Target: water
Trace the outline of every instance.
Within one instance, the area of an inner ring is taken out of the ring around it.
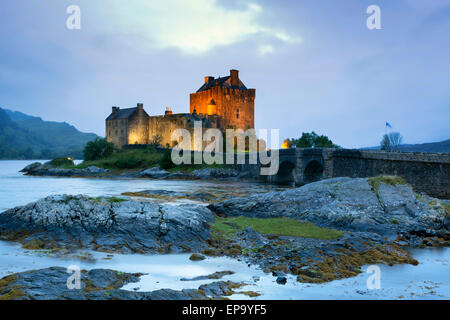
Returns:
[[[124,192],[133,192],[152,189],[153,190],[159,189],[190,193],[207,192],[222,196],[226,194],[233,195],[243,195],[258,192],[263,192],[283,189],[283,187],[253,183],[245,183],[221,181],[216,182],[196,180],[163,180],[131,179],[127,178],[117,179],[83,178],[26,176],[19,172],[22,168],[35,161],[0,161],[0,212],[16,206],[24,205],[50,195],[61,194],[83,194],[94,197],[101,196],[117,196]]]
[[[217,280],[187,281],[180,281],[181,278],[189,278],[227,270],[236,272],[222,279],[248,283],[240,290],[257,292],[261,294],[257,299],[450,299],[450,252],[449,248],[416,250],[412,251],[413,255],[419,262],[418,266],[407,265],[381,266],[381,289],[368,291],[366,282],[370,274],[364,273],[352,278],[339,280],[324,284],[304,284],[295,282],[295,277],[289,276],[287,285],[278,285],[270,274],[265,274],[255,266],[248,267],[246,263],[226,257],[212,258],[197,262],[189,261],[189,254],[153,255],[124,255],[116,254],[111,257],[104,253],[90,252],[95,260],[87,261],[71,258],[64,259],[50,256],[45,252],[39,252],[25,250],[15,243],[0,241],[0,278],[11,273],[55,266],[67,267],[71,265],[77,265],[84,269],[107,268],[125,272],[136,272],[145,273],[140,282],[127,285],[123,288],[129,290],[149,291],[164,288],[179,290],[185,288],[197,288],[202,284],[212,282]],[[32,177],[24,176],[17,172],[31,161],[0,161],[0,211],[31,202],[52,194],[86,194],[91,196],[116,195],[126,191],[138,191],[146,189],[161,189],[185,192],[209,192],[217,194],[248,194],[254,192],[264,192],[278,189],[278,187],[257,184],[197,181],[165,181],[126,179],[107,179]],[[246,295],[236,294],[231,298],[248,299]]]

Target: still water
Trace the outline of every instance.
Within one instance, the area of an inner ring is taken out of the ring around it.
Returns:
[[[369,274],[363,273],[356,277],[318,285],[297,283],[294,277],[288,277],[287,285],[278,285],[270,274],[265,274],[255,266],[248,266],[244,262],[224,257],[216,258],[208,258],[204,261],[192,262],[187,254],[161,255],[115,255],[111,257],[103,253],[91,252],[94,259],[90,261],[56,258],[45,253],[25,250],[15,243],[0,241],[0,278],[11,273],[54,266],[67,267],[71,265],[77,265],[84,269],[107,268],[125,272],[138,272],[145,273],[140,282],[127,285],[123,288],[129,290],[149,291],[164,288],[176,289],[193,288],[215,280],[189,281],[180,281],[181,278],[190,278],[226,270],[235,271],[233,275],[224,277],[224,280],[243,281],[249,285],[242,288],[243,291],[254,291],[261,294],[260,299],[450,299],[450,252],[449,248],[439,249],[413,250],[413,255],[419,262],[418,266],[404,265],[388,266],[380,265],[381,275],[380,289],[369,290],[366,285]],[[18,172],[31,161],[0,161],[0,212],[12,207],[26,204],[52,194],[85,194],[90,196],[111,195],[119,195],[123,192],[150,189],[160,189],[185,192],[209,192],[223,196],[265,192],[279,189],[278,187],[258,184],[197,181],[167,181],[128,179],[101,179],[34,177],[24,176]],[[245,295],[235,294],[232,298],[247,299]]]

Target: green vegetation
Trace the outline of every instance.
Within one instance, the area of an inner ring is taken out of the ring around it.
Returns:
[[[450,215],[450,203],[441,203],[441,205],[444,209],[446,213],[446,215]]]
[[[399,185],[403,185],[407,184],[405,180],[401,177],[397,176],[383,175],[384,176],[380,176],[368,178],[368,182],[377,193],[381,184],[382,183],[383,183],[394,186]]]
[[[334,144],[327,136],[323,135],[319,135],[312,131],[311,133],[307,133],[303,132],[301,137],[297,139],[293,138],[285,141],[288,147],[296,146],[298,148],[339,148],[339,146]]]
[[[128,170],[136,169],[135,170],[150,168],[159,166],[160,167],[171,172],[179,171],[184,172],[191,172],[194,170],[206,168],[223,168],[224,165],[213,164],[213,165],[202,164],[180,165],[176,166],[171,159],[171,149],[163,150],[153,146],[149,146],[145,148],[127,148],[120,150],[116,150],[107,156],[96,160],[87,160],[76,166],[63,166],[68,169],[78,168],[82,169],[91,166],[96,166],[102,168],[109,169],[113,171]],[[193,164],[193,158],[191,162]]]
[[[111,156],[115,150],[114,144],[104,139],[103,139],[98,138],[93,141],[88,142],[85,147],[83,151],[84,156],[84,160],[89,161],[97,160],[105,158]]]
[[[45,121],[38,117],[33,117],[22,113],[0,108],[0,159],[50,159],[60,157],[70,157],[74,159],[83,159],[83,149],[86,143],[98,137],[94,134],[80,132],[74,127],[64,122],[57,122]]]
[[[154,147],[150,147],[150,146],[144,149],[126,149],[118,151],[118,149],[109,155],[100,159],[94,160],[86,160],[76,167],[80,168],[85,168],[89,166],[95,166],[108,169],[134,169],[154,167],[159,165],[163,157],[163,152],[159,151]]]
[[[288,218],[250,218],[241,216],[239,217],[232,217],[228,218],[216,217],[214,223],[211,228],[213,237],[216,238],[233,239],[238,229],[249,227],[260,233],[267,234],[271,234],[283,236],[290,236],[310,238],[323,239],[329,240],[338,238],[344,235],[342,232],[332,229],[318,227],[312,223],[308,222],[301,222],[297,220]]]
[[[95,198],[88,198],[92,201],[99,202],[118,203],[128,201],[130,200],[122,198],[114,197],[97,197]]]
[[[73,166],[74,164],[74,163],[73,159],[67,157],[65,158],[56,158],[52,160],[51,160],[49,164],[54,167],[69,166]]]

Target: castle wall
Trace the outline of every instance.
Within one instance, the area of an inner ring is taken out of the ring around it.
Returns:
[[[216,86],[208,90],[190,94],[190,112],[193,113],[195,107],[198,114],[208,114],[208,105],[213,98],[217,106],[217,114],[224,118],[224,129],[231,127],[243,129],[244,131],[250,128],[254,128],[254,111],[255,89],[242,90],[238,89],[232,89],[220,86]]]
[[[128,144],[147,144],[149,140],[149,136],[148,119],[149,118],[148,114],[144,111],[141,105],[134,114],[129,118],[128,125]]]
[[[150,144],[156,135],[160,135],[162,139],[160,144],[165,147],[168,145],[172,147],[176,144],[170,140],[173,132],[178,129],[185,129],[190,131],[192,141],[194,136],[194,121],[202,121],[202,126],[204,130],[210,128],[221,128],[223,124],[221,119],[218,117],[195,117],[189,114],[170,114],[172,115],[156,116],[150,116],[148,120],[148,130],[149,142]],[[192,142],[190,147],[194,150],[193,140]]]
[[[128,119],[116,119],[112,120],[106,120],[106,138],[108,142],[113,142],[116,147],[121,148],[128,143]]]

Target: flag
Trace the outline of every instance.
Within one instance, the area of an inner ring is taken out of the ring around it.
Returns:
[[[392,128],[392,127],[387,121],[386,123],[386,127]]]

